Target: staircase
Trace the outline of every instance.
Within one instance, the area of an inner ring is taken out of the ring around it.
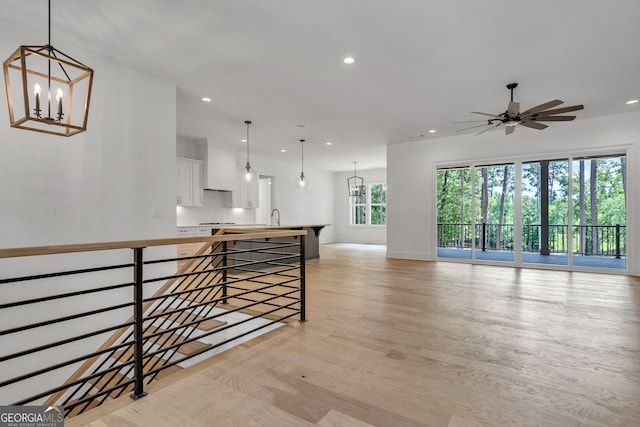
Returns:
[[[203,304],[201,302],[219,299],[222,291],[220,284],[224,273],[215,270],[221,261],[218,257],[196,258],[217,249],[205,243],[196,253],[193,259],[187,261],[177,272],[178,279],[171,279],[150,299],[157,299],[145,308],[143,369],[145,374],[145,384],[172,374],[183,369],[179,361],[188,357],[199,354],[211,348],[212,344],[191,338],[204,332],[208,333],[225,326],[227,322],[211,317],[213,310],[219,303]],[[134,388],[133,379],[134,350],[132,342],[134,328],[130,327],[125,330],[118,331],[104,344],[103,349],[122,344],[122,348],[106,353],[101,357],[90,360],[68,379],[68,383],[88,378],[86,382],[74,390],[63,395],[52,395],[44,404],[50,405],[62,398],[68,416],[73,416],[100,405],[105,402],[133,392]]]

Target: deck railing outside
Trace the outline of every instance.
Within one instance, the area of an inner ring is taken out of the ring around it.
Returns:
[[[258,334],[262,329],[276,327],[297,316],[300,321],[305,321],[305,232],[291,230],[258,232],[245,230],[213,236],[98,244],[0,250],[0,260],[17,259],[16,265],[26,265],[41,257],[105,254],[105,259],[120,259],[95,267],[95,255],[89,265],[16,276],[0,269],[0,290],[6,295],[20,294],[20,298],[4,298],[0,303],[0,318],[8,320],[0,325],[0,338],[3,344],[0,349],[0,396],[13,399],[0,404],[11,405],[34,404],[64,406],[66,415],[74,415],[111,399],[127,394],[136,399],[146,395],[145,386],[155,379],[179,369],[181,365],[208,357],[240,339]],[[179,243],[196,243],[203,246],[194,255],[182,258],[152,256],[153,248],[166,247],[165,255]],[[178,260],[188,260],[177,272],[175,265]],[[87,351],[89,343],[104,343]],[[120,253],[114,257],[107,255],[113,251]]]
[[[514,251],[514,224],[476,223],[474,234],[472,223],[437,223],[437,229],[438,247],[446,248],[469,249],[475,244],[476,249],[483,250]],[[572,252],[577,255],[600,256],[620,258],[626,256],[626,226],[617,224],[615,225],[574,225],[572,233]],[[549,224],[548,229],[548,248],[550,253],[567,254],[569,246],[569,226],[565,224]],[[539,252],[541,248],[541,224],[524,224],[522,228],[522,252]]]

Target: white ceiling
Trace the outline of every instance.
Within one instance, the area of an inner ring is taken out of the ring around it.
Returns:
[[[524,109],[558,97],[568,105],[585,104],[585,110],[577,112],[578,119],[638,110],[640,105],[626,106],[627,99],[640,98],[640,0],[541,0],[534,2],[495,0],[270,0],[52,0],[52,45],[74,57],[74,47],[88,50],[178,85],[178,135],[187,138],[202,138],[243,147],[244,120],[253,120],[250,137],[252,152],[298,162],[300,137],[305,139],[305,165],[336,171],[350,170],[356,160],[360,169],[386,166],[386,144],[420,138],[423,134],[427,139],[459,135],[453,122],[478,119],[469,111],[503,112],[510,97],[505,84],[518,81],[515,97]],[[30,27],[33,38],[21,44],[46,44],[46,0],[3,1],[0,19]],[[357,62],[346,66],[342,59],[350,54]],[[548,133],[556,126],[572,126],[568,123],[552,123]],[[204,95],[213,99],[209,105],[200,100]],[[540,132],[520,128],[518,132]],[[496,131],[495,138],[507,137]]]

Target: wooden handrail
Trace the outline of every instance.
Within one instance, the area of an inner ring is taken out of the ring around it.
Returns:
[[[186,243],[208,242],[212,244],[218,242],[251,239],[282,237],[305,235],[308,233],[303,230],[286,230],[260,229],[249,227],[244,228],[220,228],[220,234],[213,236],[180,237],[174,238],[141,240],[109,242],[82,244],[76,244],[0,249],[0,258],[9,258],[44,255],[110,250],[143,248],[157,246],[174,245]]]

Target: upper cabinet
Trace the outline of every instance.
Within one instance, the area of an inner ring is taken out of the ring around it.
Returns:
[[[197,157],[201,159],[205,159],[204,188],[209,190],[230,191],[235,191],[237,183],[236,176],[236,149],[222,145],[212,143],[207,141],[197,143]]]
[[[177,196],[176,201],[178,206],[203,206],[204,197],[203,190],[204,166],[202,161],[184,158],[177,158]]]
[[[242,171],[238,170],[236,173],[236,185],[235,190],[227,195],[226,202],[227,207],[236,208],[255,209],[259,207],[258,195],[259,193],[259,184],[257,180],[246,182],[242,177]]]

